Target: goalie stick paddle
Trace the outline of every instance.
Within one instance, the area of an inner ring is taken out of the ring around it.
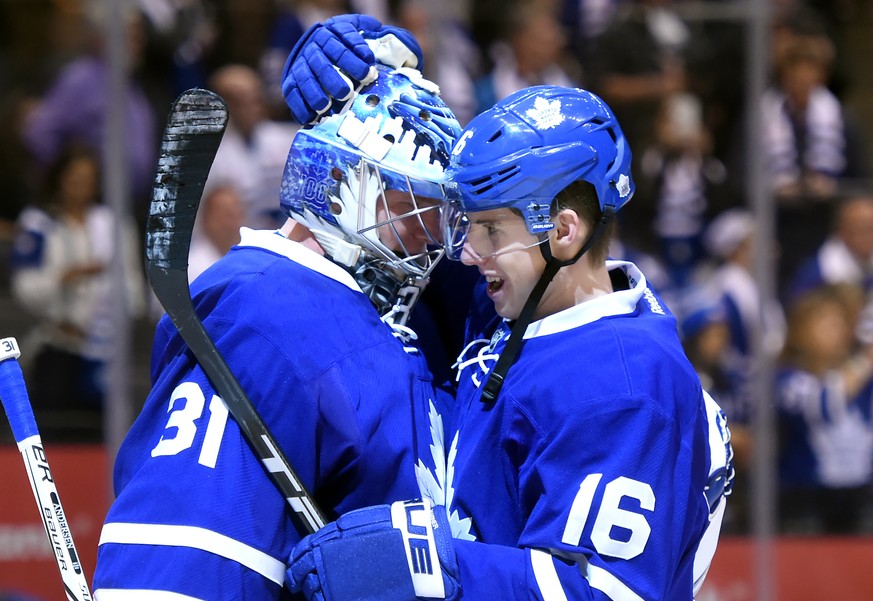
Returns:
[[[42,443],[28,395],[21,367],[17,360],[21,353],[15,338],[2,338],[0,342],[0,397],[15,440],[24,461],[25,467],[44,527],[63,581],[66,596],[69,601],[90,601],[92,597],[60,500]]]
[[[325,524],[320,511],[210,337],[196,313],[190,296],[187,269],[192,230],[204,185],[227,123],[228,113],[224,100],[213,92],[202,89],[192,89],[182,94],[172,106],[164,134],[146,228],[146,271],[153,291],[202,368],[219,393],[228,409],[276,485],[288,502],[297,527],[302,533],[313,533]]]

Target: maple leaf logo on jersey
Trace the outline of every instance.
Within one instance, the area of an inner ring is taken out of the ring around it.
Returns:
[[[456,451],[457,435],[453,442],[449,457],[447,468],[444,446],[444,431],[441,417],[431,401],[429,407],[429,416],[431,440],[430,449],[435,468],[433,473],[420,458],[415,467],[416,477],[422,497],[430,499],[435,506],[441,505],[446,508],[452,531],[454,537],[466,540],[476,540],[470,532],[471,522],[470,518],[460,519],[457,511],[449,512],[449,507],[454,497],[454,491],[452,483],[454,470],[453,464]]]
[[[445,504],[452,532],[453,538],[473,541],[477,539],[472,532],[472,519],[468,517],[464,518],[460,517],[458,510],[450,509],[454,499],[454,488],[453,484],[454,476],[454,463],[457,453],[458,433],[456,433],[450,448],[446,473],[446,502]]]
[[[536,126],[541,129],[551,129],[561,124],[565,118],[561,111],[561,102],[558,100],[549,101],[543,98],[536,98],[534,102],[534,107],[526,112],[526,115],[533,120]]]
[[[420,457],[415,467],[416,478],[422,497],[430,499],[434,505],[445,505],[445,476],[446,470],[444,446],[444,436],[442,420],[432,401],[429,403],[429,416],[431,440],[430,450],[436,472],[431,471]]]

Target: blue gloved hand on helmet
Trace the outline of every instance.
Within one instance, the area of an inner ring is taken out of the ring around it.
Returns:
[[[317,532],[304,538],[292,551],[286,573],[286,584],[292,592],[304,594],[309,601],[346,601],[377,598],[386,601],[413,601],[420,598],[453,600],[459,597],[458,568],[450,528],[444,506],[431,507],[428,501],[415,500],[364,508],[349,512]]]
[[[409,31],[398,27],[383,25],[374,17],[352,14],[334,17],[310,27],[293,48],[285,64],[282,79],[283,94],[294,118],[302,124],[316,123],[322,116],[337,113],[360,87],[376,77],[374,66],[377,62],[393,68],[406,67],[421,69],[423,64],[422,48]]]

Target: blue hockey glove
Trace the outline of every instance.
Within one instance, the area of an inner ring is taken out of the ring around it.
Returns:
[[[315,122],[323,115],[338,112],[357,90],[375,77],[373,65],[377,62],[396,68],[404,66],[421,69],[423,64],[422,49],[409,31],[396,27],[382,25],[377,19],[364,15],[341,15],[312,26],[300,39],[290,53],[283,70],[282,83],[283,94],[294,118],[302,124]]]
[[[408,601],[424,598],[455,600],[459,597],[460,588],[457,578],[457,563],[450,529],[444,506],[431,507],[428,501],[415,500],[365,508],[347,513],[314,534],[306,537],[292,550],[286,575],[286,584],[293,593],[302,593],[311,601],[348,601],[357,600]]]

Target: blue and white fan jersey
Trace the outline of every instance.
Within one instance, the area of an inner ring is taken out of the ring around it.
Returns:
[[[525,333],[526,343],[507,375],[499,398],[493,404],[480,401],[480,389],[506,342],[509,329],[503,321],[483,349],[470,344],[460,359],[459,388],[450,434],[446,490],[465,599],[590,599],[620,601],[651,599],[690,601],[701,584],[714,553],[731,476],[729,436],[721,410],[703,389],[681,346],[675,320],[632,263],[609,262],[612,280],[628,282],[626,289],[580,304],[531,324]]]
[[[242,242],[195,281],[191,292],[198,315],[270,430],[329,521],[352,509],[440,492],[444,463],[442,419],[450,399],[435,392],[421,353],[407,353],[345,270],[274,232],[242,230]],[[103,526],[94,583],[96,599],[193,599],[220,600],[292,598],[283,584],[286,558],[301,537],[292,524],[286,503],[167,316],[158,325],[152,359],[153,388],[118,453],[114,475],[116,499]]]
[[[780,434],[779,472],[782,488],[794,491],[822,487],[834,489],[845,489],[868,486],[873,480],[873,381],[868,382],[853,394],[849,394],[841,377],[835,373],[818,376],[801,368],[784,366],[777,372],[776,395]]]

